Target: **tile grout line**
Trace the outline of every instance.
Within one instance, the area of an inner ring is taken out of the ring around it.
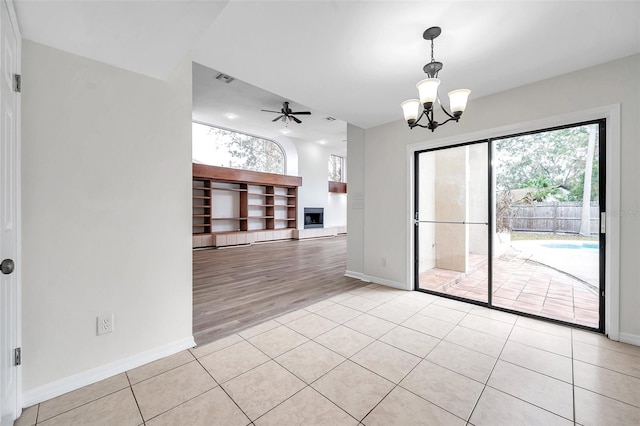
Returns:
[[[161,412],[146,420],[143,418],[144,423],[145,423],[158,417],[176,409],[189,402],[195,399],[216,388],[217,387],[222,387],[218,385],[216,385],[216,386],[198,394],[187,400],[182,402],[177,405],[170,408]]]
[[[199,361],[193,354],[191,354],[195,359],[185,364],[180,365],[183,366],[195,361],[199,364],[212,379],[216,385],[215,386],[200,393],[180,403],[179,404],[159,413],[148,419],[145,419],[141,412],[140,407],[135,396],[135,392],[133,390],[133,385],[131,385],[131,390],[133,394],[139,409],[144,425],[147,422],[173,410],[201,396],[210,391],[216,387],[221,387],[215,379],[211,375],[208,371]],[[164,372],[172,371],[181,366],[172,368]],[[147,379],[140,382],[136,383],[136,385],[145,381],[149,379]],[[159,376],[161,374],[154,376],[153,377]]]
[[[551,354],[560,356],[572,359],[572,366],[574,360],[586,364],[599,368],[618,374],[635,379],[640,380],[640,377],[630,374],[616,370],[610,368],[602,365],[594,364],[590,362],[578,359],[574,359],[573,350],[573,337],[570,338],[571,343],[571,347],[572,355],[568,356],[530,345],[526,343],[515,341],[514,342],[522,345],[543,351]],[[625,353],[613,350],[595,345],[589,345],[591,346],[610,351],[631,356],[636,356]],[[564,337],[555,335],[548,333],[544,333],[555,337],[564,338]],[[589,344],[578,340],[577,343],[582,344]],[[570,328],[571,333],[573,336],[573,328]]]
[[[424,357],[406,374],[397,382],[399,383],[394,383],[377,373],[372,371],[366,367],[361,365],[356,362],[351,360],[351,356],[348,360],[373,373],[394,384],[394,386],[385,394],[381,400],[376,403],[359,421],[361,425],[363,421],[378,405],[379,405],[398,387],[399,387],[401,381],[405,379],[424,359]],[[373,344],[373,343],[378,342],[385,344],[387,343],[381,341],[377,338],[363,349],[355,353],[352,357],[356,355],[360,352]],[[398,324],[395,325],[397,326],[390,330],[382,336],[379,337],[381,337],[401,326]],[[389,346],[391,346],[395,348],[395,346],[391,345]],[[399,348],[395,349],[401,350],[403,350]],[[429,351],[430,353],[433,349],[433,348]],[[428,353],[424,356],[427,357]],[[404,351],[403,352],[407,353],[409,352]]]
[[[471,418],[477,407],[481,398],[485,391],[488,386],[488,383],[492,375],[503,352],[505,347],[508,342],[512,332],[515,327],[515,322],[512,326],[508,336],[507,336],[500,352],[496,358],[496,360],[486,380],[483,384],[483,388],[475,403],[473,408],[470,413],[468,419],[465,420],[469,423]]]
[[[38,424],[38,420],[40,408],[40,403],[37,404],[36,416],[35,425],[37,425]]]
[[[614,401],[636,409],[640,409],[640,405],[636,405],[617,399],[612,397],[608,395],[603,394],[587,388],[584,388],[580,386],[575,386],[575,387],[580,389],[594,394],[612,401]]]
[[[224,388],[221,383],[219,383],[207,369],[203,366],[198,358],[196,358],[196,360],[212,379],[217,385],[227,396],[237,407],[245,416],[249,420],[250,424],[253,424],[253,421],[238,404],[228,393]],[[207,391],[207,392],[211,390],[211,389]],[[237,377],[240,375],[236,376]]]
[[[578,340],[574,341],[579,344],[582,344],[597,348],[603,350],[609,351],[628,356],[636,358],[640,361],[640,352],[639,350],[638,354],[633,354],[626,352],[624,352],[595,344],[583,341]],[[622,342],[611,340],[606,337],[602,335],[604,338],[611,342],[622,344],[627,344]],[[571,329],[574,330],[576,329]]]
[[[256,421],[283,404],[287,401],[306,389],[309,388],[314,392],[318,393],[322,397],[352,418],[357,421],[360,422],[357,418],[354,417],[349,413],[341,407],[311,386],[311,384],[307,384],[304,380],[300,379],[305,385],[304,387],[287,398],[283,401],[279,403],[257,418],[256,417]],[[285,368],[286,367],[281,366],[290,373],[296,375]],[[320,379],[318,378],[312,383]],[[339,364],[340,366],[344,361]],[[334,369],[338,367],[336,366]]]
[[[131,386],[126,386],[121,388],[103,395],[81,404],[61,412],[51,417],[42,420],[42,422],[47,421],[56,417],[92,403],[104,398],[112,395],[125,389]],[[43,402],[51,401],[66,394],[64,394],[54,398]],[[68,393],[74,392],[84,388],[84,386],[73,391],[67,392]],[[38,418],[40,414],[39,412],[40,406],[38,412]],[[125,374],[126,377],[126,372],[124,373],[119,373],[120,374]],[[92,383],[92,384],[101,383],[99,382]],[[39,403],[39,407],[40,405],[43,403]],[[86,386],[91,386],[90,384]],[[111,378],[116,376],[112,376]]]
[[[341,410],[344,411],[341,407],[334,403],[312,387],[311,384],[308,384],[301,378],[281,364],[274,358],[264,352],[259,348],[254,345],[247,339],[241,336],[240,337],[245,341],[266,356],[269,360],[233,377],[223,383],[227,383],[232,380],[258,368],[264,365],[270,361],[272,361],[302,382],[305,386],[258,417],[254,420],[257,420],[285,402],[306,388],[311,387],[314,391],[319,393],[323,397],[328,400]],[[324,346],[314,340],[307,337],[289,327],[285,324],[279,323],[279,324],[307,338],[308,340],[300,344],[277,356],[278,357],[287,353],[311,341],[324,347]],[[254,421],[242,410],[236,401],[231,397],[220,383],[219,386],[250,421],[252,425]],[[345,359],[336,366],[312,382],[313,384],[322,377],[332,371],[347,360],[349,359],[345,357]],[[336,328],[336,326],[316,337],[318,337]],[[251,337],[252,338],[272,330],[269,330],[265,332]],[[315,312],[307,311],[311,314]],[[204,369],[211,375],[206,368]],[[217,350],[211,353],[219,352]],[[354,417],[347,413],[349,415],[356,420]],[[332,349],[326,348],[326,349],[330,350]],[[219,350],[225,349],[223,348]]]
[[[520,397],[516,396],[494,387],[489,385],[486,385],[486,387],[493,389],[499,392],[530,405],[555,416],[564,419],[573,423],[575,423],[575,422],[564,416],[556,413],[539,405],[535,404]]]
[[[320,395],[352,418],[359,422],[359,420],[347,412],[342,408],[311,386],[313,384],[345,362],[350,359],[315,341],[314,339],[323,335],[344,324],[340,324],[322,333],[314,338],[310,338],[287,326],[288,323],[278,323],[282,326],[307,338],[308,340],[278,355],[276,358],[285,354],[309,342],[313,342],[332,352],[345,358],[344,360],[321,376],[317,378],[312,382],[308,384],[285,366],[281,364],[274,358],[264,352],[259,348],[254,345],[247,339],[241,336],[245,341],[269,358],[269,360],[257,366],[226,381],[226,383],[236,378],[265,364],[270,361],[272,361],[302,382],[305,386],[258,417],[254,420],[257,420],[273,410],[307,388],[311,388],[312,390]],[[238,405],[236,401],[232,398],[220,384],[220,386],[236,405]],[[306,311],[313,315],[316,312]],[[359,316],[364,312],[359,311]],[[327,319],[321,315],[315,314],[321,317]],[[251,337],[251,338],[261,335],[260,334]],[[261,334],[263,334],[272,330],[269,330]],[[336,302],[332,302],[335,304],[340,304]],[[247,416],[252,423],[251,419]],[[303,318],[309,315],[299,318]]]
[[[438,345],[438,344],[444,340],[439,338],[440,342],[430,349],[424,357],[417,357],[421,359],[402,379],[397,382],[399,383],[394,383],[394,387],[366,414],[361,421],[365,419],[382,401],[387,398],[390,393],[394,390],[399,387],[404,390],[429,403],[458,418],[463,419],[445,408],[433,402],[426,399],[412,391],[400,385],[400,383],[409,375],[424,361],[432,362],[425,359]],[[381,377],[378,373],[372,371],[363,366],[360,366]],[[376,341],[379,341],[384,344],[388,343],[376,339]],[[414,355],[407,352],[400,348],[396,348],[412,355]],[[402,326],[398,324],[396,328]],[[437,337],[428,335],[437,339]],[[355,361],[351,361],[359,365]],[[390,333],[393,329],[389,331]],[[386,381],[387,379],[383,377]],[[428,306],[432,304],[426,305]],[[396,346],[390,345],[394,347]]]
[[[143,421],[143,424],[146,424],[146,421],[143,415],[139,404],[137,400],[137,398],[133,389],[133,386],[127,372],[125,372],[125,375],[129,384],[129,388],[136,404],[140,417]]]
[[[135,385],[137,385],[159,376],[163,374],[176,369],[184,366],[198,359],[191,353],[189,349],[185,349],[193,358],[193,359],[183,363],[170,368],[161,372],[162,373],[155,374],[146,378],[135,383],[131,383],[131,379],[129,377],[127,373],[132,370],[128,370],[124,372],[127,376],[131,389]],[[160,358],[159,360],[153,361],[151,363],[165,359],[165,358]],[[142,365],[148,365],[150,363]]]
[[[487,384],[486,383],[485,388],[488,387],[495,390],[510,396],[532,406],[536,407],[553,415],[571,421],[575,424],[575,413],[574,415],[574,419],[570,420],[563,416],[547,409],[532,402],[511,394],[499,389],[495,388],[492,386],[488,385],[489,380],[495,369],[495,364],[493,369],[487,380]],[[498,358],[496,362],[496,366],[498,360],[504,362],[509,362]],[[542,375],[542,373],[537,372],[533,370],[529,370]],[[502,355],[503,348],[499,356]],[[507,339],[505,346],[509,340]],[[574,386],[572,383],[572,388]],[[567,382],[561,381],[565,383]],[[515,328],[515,323],[514,326]],[[523,368],[525,367],[520,367]],[[484,388],[483,390],[484,393]]]
[[[309,387],[333,404],[341,410],[345,412],[352,418],[359,422],[361,424],[362,420],[374,409],[400,384],[394,384],[393,388],[361,419],[359,419],[347,412],[341,407],[337,404],[315,389],[311,384],[315,383],[336,369],[341,365],[348,361],[349,361],[358,366],[370,372],[383,379],[392,383],[390,380],[371,370],[366,367],[359,364],[351,359],[354,356],[367,348],[377,341],[382,342],[380,343],[387,344],[379,340],[379,338],[374,338],[363,333],[357,330],[352,329],[343,323],[338,325],[338,326],[342,325],[351,330],[362,334],[366,336],[374,339],[374,340],[359,350],[349,357],[344,357],[343,355],[336,352],[330,348],[327,347],[321,343],[314,340],[314,339],[323,335],[333,330],[338,327],[335,327],[317,336],[313,339],[309,339],[309,341],[312,341],[317,344],[341,356],[345,359],[337,365],[329,370],[319,377],[312,382],[308,384],[294,373],[289,370],[286,366],[282,365],[276,360],[272,358],[273,361],[275,362],[287,371],[302,381],[306,386],[302,389],[295,393],[297,394],[303,390],[307,387]],[[284,400],[275,407],[268,411],[272,410],[294,396],[295,394]],[[392,323],[396,326],[388,331],[390,332],[401,325],[400,324]],[[384,302],[372,309],[385,305],[385,304],[389,302]],[[358,311],[361,313],[356,318],[367,312]],[[409,354],[409,353],[399,348],[395,348],[397,349]],[[419,363],[410,370],[412,371]],[[384,337],[388,332],[383,335]],[[394,347],[396,346],[390,345],[390,346]],[[285,326],[287,324],[282,324]],[[296,348],[290,349],[292,350]]]

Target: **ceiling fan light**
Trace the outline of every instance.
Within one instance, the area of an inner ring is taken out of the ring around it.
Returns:
[[[465,111],[470,90],[468,89],[457,89],[459,90],[454,90],[448,93],[450,105],[451,112],[455,114],[460,115]]]
[[[418,82],[416,86],[418,90],[420,102],[424,105],[428,105],[429,106],[435,102],[437,95],[437,91],[440,84],[440,80],[436,78],[428,78]]]
[[[405,120],[409,122],[413,121],[414,123],[418,116],[420,101],[417,99],[410,99],[400,103],[403,110]]]

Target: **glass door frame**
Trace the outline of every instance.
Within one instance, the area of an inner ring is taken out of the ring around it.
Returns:
[[[580,122],[515,133],[467,142],[429,148],[414,151],[413,165],[414,203],[413,221],[414,235],[414,290],[484,307],[517,315],[541,320],[590,331],[605,332],[605,288],[606,232],[603,232],[603,218],[606,212],[606,117]],[[492,301],[493,287],[493,231],[495,222],[494,211],[494,169],[492,163],[493,148],[495,141],[516,137],[582,126],[593,124],[598,124],[598,142],[599,192],[598,196],[599,206],[598,231],[599,251],[599,291],[598,295],[599,309],[599,326],[596,328],[493,305]],[[419,156],[423,153],[468,146],[482,143],[487,143],[487,174],[488,178],[487,211],[488,224],[487,228],[488,236],[488,261],[487,302],[465,298],[460,296],[420,288],[419,283],[420,268],[419,229],[419,193],[420,189],[419,180],[420,175]]]

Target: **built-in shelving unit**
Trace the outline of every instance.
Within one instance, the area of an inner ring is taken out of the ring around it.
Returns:
[[[288,176],[211,166],[197,164],[193,164],[193,247],[223,246],[281,239],[291,238],[297,226],[297,188],[302,185],[302,177]]]

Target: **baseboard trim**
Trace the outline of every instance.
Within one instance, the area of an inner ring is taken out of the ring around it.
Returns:
[[[373,276],[371,276],[358,272],[346,270],[344,276],[352,278],[358,279],[364,282],[369,282],[387,286],[395,288],[402,290],[408,290],[406,283],[394,281]]]
[[[367,280],[365,275],[361,273],[347,270],[344,275],[346,277],[355,278],[353,279],[358,279],[365,282],[371,282]]]
[[[619,335],[619,341],[625,343],[631,344],[633,345],[640,346],[640,335],[638,335],[630,333],[620,332]]]
[[[407,284],[403,282],[399,282],[378,277],[373,276],[365,275],[366,280],[370,282],[391,287],[402,290],[408,290],[407,285]]]
[[[181,351],[196,346],[193,336],[116,361],[68,377],[24,392],[22,396],[22,403],[23,407],[28,407],[80,388],[97,382],[167,356],[172,355]]]

